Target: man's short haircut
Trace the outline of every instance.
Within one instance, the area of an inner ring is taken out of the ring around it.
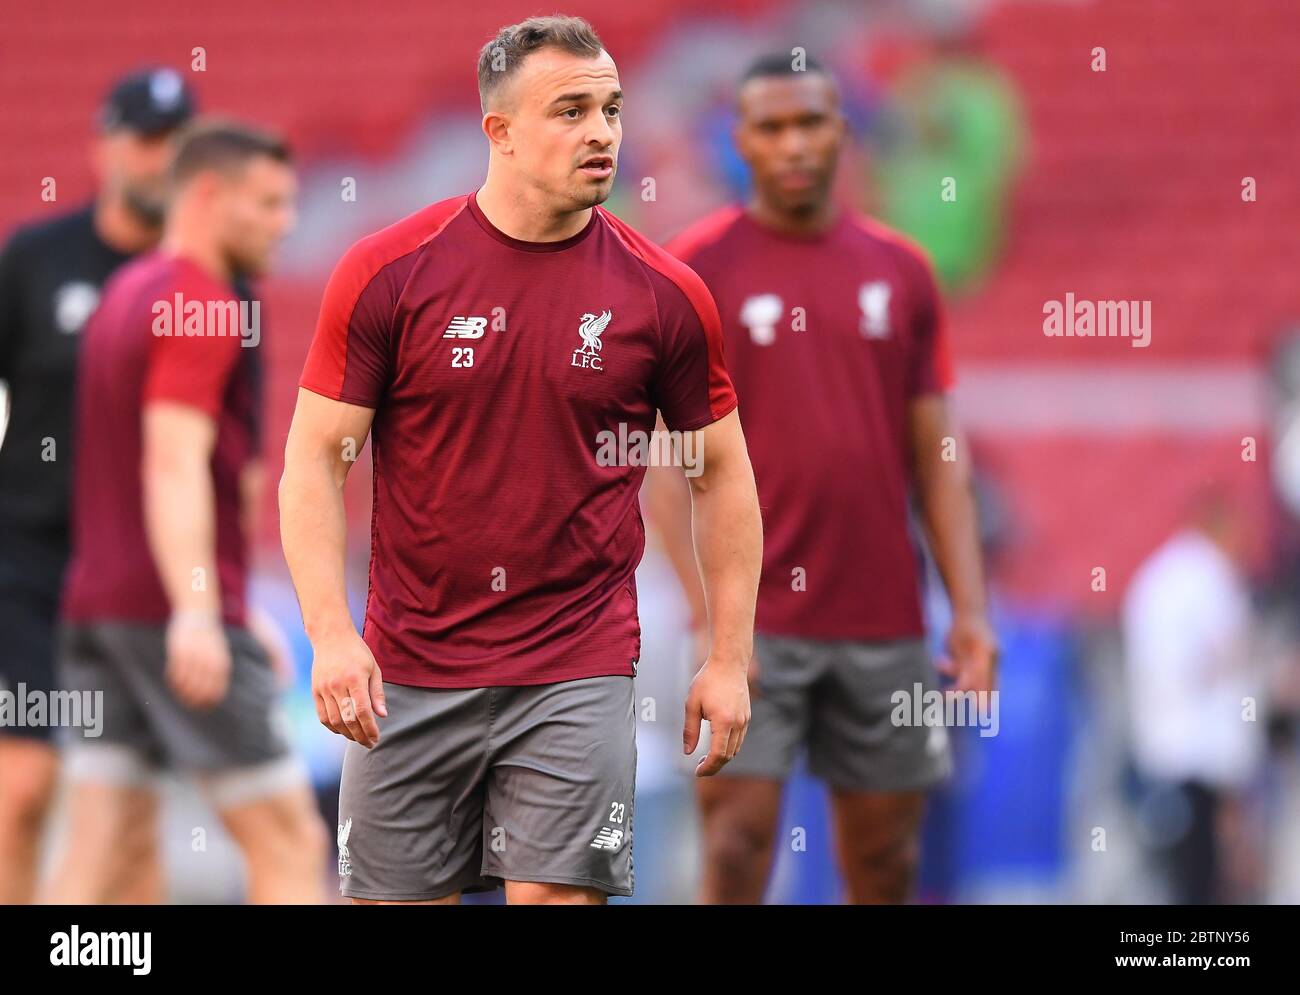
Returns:
[[[183,130],[179,135],[169,170],[170,185],[175,189],[199,173],[208,170],[214,170],[226,176],[235,176],[256,158],[265,157],[284,164],[291,163],[291,153],[284,140],[273,134],[241,123],[226,121],[201,120]]]
[[[604,46],[591,24],[582,17],[559,15],[531,17],[516,24],[504,27],[480,49],[477,70],[481,110],[486,113],[494,93],[516,73],[529,54],[546,47],[552,47],[574,55],[594,57],[604,50]]]
[[[738,89],[753,79],[786,76],[795,76],[807,73],[817,73],[825,76],[833,81],[833,77],[819,61],[810,55],[804,55],[799,60],[799,68],[796,68],[796,58],[791,52],[776,52],[758,56],[748,66],[739,80]]]

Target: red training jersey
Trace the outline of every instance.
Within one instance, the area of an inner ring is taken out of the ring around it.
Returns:
[[[65,580],[63,615],[71,621],[109,621],[166,622],[171,609],[147,541],[141,468],[143,453],[142,409],[151,401],[175,402],[196,408],[217,421],[217,434],[211,464],[214,493],[216,559],[222,618],[232,626],[245,623],[247,556],[241,521],[240,473],[256,453],[256,395],[251,350],[243,349],[242,322],[238,298],[232,286],[217,280],[191,260],[155,252],[126,264],[106,285],[100,305],[85,327],[79,352],[76,409],[76,454],[73,476],[72,557]]]
[[[697,272],[711,291],[720,311],[730,374],[745,405],[741,418],[757,484],[764,521],[764,560],[755,627],[761,632],[819,639],[885,640],[922,633],[917,562],[907,516],[910,476],[909,403],[922,394],[947,390],[952,381],[939,297],[929,265],[921,251],[885,227],[846,211],[824,232],[804,238],[774,232],[734,205],[708,215],[670,242],[667,249]]]
[[[300,383],[305,390],[372,409],[373,509],[370,581],[363,635],[388,682],[447,688],[549,683],[602,675],[632,675],[641,649],[634,574],[645,544],[638,495],[646,467],[597,457],[609,433],[653,432],[657,407],[672,430],[697,430],[727,415],[737,404],[724,364],[719,318],[707,289],[689,269],[598,206],[581,232],[561,241],[534,244],[509,237],[487,221],[471,195],[443,200],[355,244],[337,265],[324,294],[319,322]]]

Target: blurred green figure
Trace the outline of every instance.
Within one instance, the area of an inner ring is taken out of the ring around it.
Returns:
[[[898,78],[876,172],[882,219],[920,242],[930,254],[939,279],[948,292],[961,292],[978,283],[996,260],[1002,246],[1006,199],[1022,156],[1021,108],[1012,85],[997,69],[972,52],[965,37],[950,36],[939,41],[923,61],[907,69]]]

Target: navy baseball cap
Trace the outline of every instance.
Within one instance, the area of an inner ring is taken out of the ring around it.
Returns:
[[[170,68],[150,68],[133,73],[118,81],[109,93],[100,111],[100,125],[105,130],[126,129],[148,135],[158,134],[172,130],[186,123],[194,115],[195,103],[193,95],[180,73]]]

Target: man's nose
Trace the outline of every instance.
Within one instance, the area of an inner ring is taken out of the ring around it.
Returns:
[[[788,157],[795,158],[802,156],[808,147],[808,139],[802,128],[785,128],[781,136],[779,146],[780,152]]]
[[[601,122],[590,131],[587,137],[588,144],[595,144],[599,146],[601,151],[606,151],[612,148],[614,137],[614,132],[606,116],[602,113],[599,117]]]

